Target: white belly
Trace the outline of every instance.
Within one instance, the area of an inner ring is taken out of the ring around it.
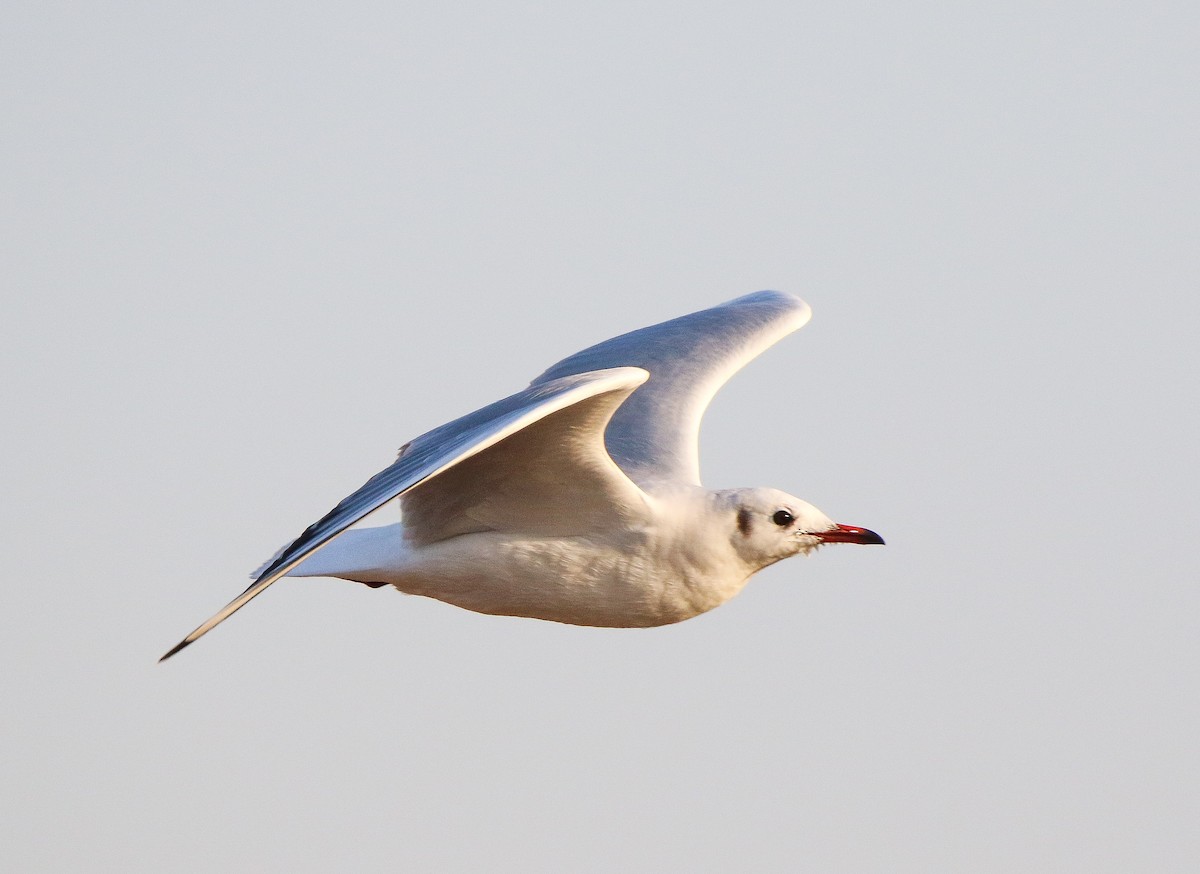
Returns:
[[[426,546],[410,547],[404,541],[400,524],[381,528],[350,531],[301,566],[293,576],[335,576],[359,581],[387,583],[406,593],[427,596],[481,613],[529,617],[580,625],[619,627],[649,627],[679,622],[716,607],[740,591],[748,575],[741,567],[709,568],[682,561],[671,549],[632,538],[618,544],[584,538],[529,539],[498,532],[466,534]]]

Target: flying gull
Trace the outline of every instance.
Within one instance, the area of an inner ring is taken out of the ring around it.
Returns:
[[[405,445],[396,461],[352,493],[258,570],[250,587],[164,655],[165,660],[204,635],[284,576],[329,576],[433,598],[478,612],[605,627],[652,627],[683,621],[716,607],[737,594],[754,573],[781,560],[828,543],[883,544],[882,537],[867,529],[835,523],[808,503],[770,487],[711,491],[700,486],[697,436],[702,415],[717,390],[747,362],[810,319],[810,307],[792,295],[765,290],[600,343],[554,365],[522,391],[430,431]],[[370,529],[350,526],[397,497],[403,522]]]

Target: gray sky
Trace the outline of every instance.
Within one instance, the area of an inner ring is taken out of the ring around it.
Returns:
[[[0,845],[12,871],[460,870],[941,872],[1194,871],[1200,850],[1197,529],[1198,70],[1195,3],[287,4],[6,4],[2,69],[4,462],[3,756]],[[797,292],[814,306],[814,321],[739,374],[711,406],[701,443],[709,486],[774,485],[888,538],[886,549],[831,548],[766,570],[734,601],[693,621],[660,630],[595,630],[495,617],[331,580],[287,580],[166,666],[154,659],[245,586],[245,574],[383,465],[406,439],[521,387],[550,363],[597,340],[765,287]]]

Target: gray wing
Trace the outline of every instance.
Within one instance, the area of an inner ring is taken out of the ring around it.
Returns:
[[[701,417],[715,393],[737,370],[783,337],[806,324],[812,314],[808,305],[794,295],[764,290],[741,297],[718,306],[628,333],[584,350],[551,367],[531,384],[537,387],[568,375],[605,368],[631,366],[649,370],[650,380],[618,408],[607,429],[605,439],[609,454],[627,475],[640,486],[651,491],[655,482],[672,481],[699,484],[698,434]]]
[[[645,498],[607,457],[600,436],[614,408],[647,379],[646,371],[634,368],[619,368],[567,375],[533,385],[523,391],[453,421],[411,441],[394,463],[373,477],[305,531],[263,568],[249,588],[163,656],[165,660],[209,631],[349,527],[394,497],[429,490],[436,495],[446,491],[431,489],[439,476],[490,448],[556,414],[578,405],[584,412],[561,423],[576,432],[580,424],[592,426],[595,447],[588,453],[585,434],[575,441],[579,448],[567,457],[560,454],[560,480],[570,478],[561,472],[561,465],[576,463],[590,486],[607,488],[609,495],[627,505],[639,503]],[[512,506],[501,495],[497,509],[502,517]],[[533,429],[542,434],[541,443],[558,443],[544,429]]]

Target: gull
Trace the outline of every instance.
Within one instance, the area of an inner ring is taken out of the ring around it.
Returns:
[[[748,361],[811,319],[809,305],[788,293],[762,291],[602,342],[553,365],[524,390],[417,437],[401,449],[397,460],[339,503],[257,571],[249,588],[166,653],[161,662],[195,641],[285,576],[329,576],[433,598],[477,612],[602,627],[653,627],[679,622],[713,609],[738,593],[755,572],[796,554],[806,554],[827,543],[883,544],[881,536],[865,528],[835,523],[811,504],[770,487],[709,491],[700,484],[698,438],[701,417],[716,391]],[[402,523],[369,528],[350,527],[394,498],[400,500]]]

